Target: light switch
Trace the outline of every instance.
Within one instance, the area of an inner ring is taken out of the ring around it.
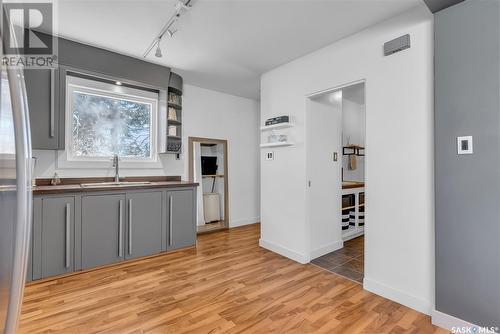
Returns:
[[[266,152],[266,160],[271,161],[269,160],[274,160],[274,152],[272,151],[268,152]]]
[[[473,154],[473,137],[471,136],[460,136],[462,137],[457,137],[457,153],[460,155],[469,154]]]

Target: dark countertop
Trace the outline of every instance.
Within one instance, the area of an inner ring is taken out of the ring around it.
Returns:
[[[62,184],[56,185],[48,185],[43,183],[33,187],[33,195],[50,194],[64,193],[87,192],[112,191],[123,190],[137,190],[161,188],[193,187],[198,186],[198,183],[189,181],[171,180],[153,180],[151,177],[148,181],[152,183],[144,184],[114,185],[107,185],[87,187],[82,187],[80,183],[94,183],[108,181],[108,179],[99,180],[81,179],[79,183],[65,183],[64,178]],[[138,181],[139,177],[134,179],[129,181]]]
[[[133,185],[108,185],[87,187],[83,187],[80,185],[73,185],[37,186],[33,187],[33,195],[47,194],[62,193],[85,192],[111,191],[122,190],[140,190],[144,189],[165,188],[188,187],[198,186],[198,183],[185,181],[171,181],[169,182],[153,182],[149,184]]]

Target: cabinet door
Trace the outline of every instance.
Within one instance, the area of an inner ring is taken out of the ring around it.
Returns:
[[[31,229],[29,247],[28,260],[27,271],[26,282],[31,282],[33,279],[33,220]]]
[[[60,119],[57,96],[58,76],[57,70],[43,69],[29,70],[24,71],[25,80],[30,117],[32,142],[33,149],[63,149],[60,144],[59,135],[65,136],[60,133]]]
[[[184,190],[167,191],[167,198],[168,221],[167,232],[167,249],[169,250],[192,246],[196,244],[196,233],[195,210],[195,195],[193,189],[188,189]]]
[[[149,255],[157,253],[161,251],[162,243],[162,192],[149,192],[147,193],[131,193],[127,194],[127,218],[126,247],[127,251],[125,257],[127,259]]]
[[[125,198],[122,193],[114,195],[104,195],[86,196],[82,197],[82,268],[86,269],[95,267],[120,261],[124,259]]]
[[[43,198],[42,203],[41,252],[41,273],[43,278],[61,274],[73,271],[74,237],[74,197],[62,197],[60,198]]]

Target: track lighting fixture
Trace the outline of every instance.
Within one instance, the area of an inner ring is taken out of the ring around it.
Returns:
[[[145,59],[156,46],[155,57],[162,57],[162,52],[160,48],[160,43],[164,35],[167,34],[171,37],[178,31],[173,28],[174,23],[180,18],[182,14],[186,12],[191,8],[190,3],[194,0],[179,0],[176,4],[174,13],[163,27],[160,32],[149,46],[143,55]]]

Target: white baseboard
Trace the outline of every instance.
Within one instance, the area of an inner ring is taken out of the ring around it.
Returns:
[[[432,302],[408,294],[402,291],[393,288],[379,282],[373,280],[369,278],[365,277],[363,283],[363,288],[367,290],[383,297],[394,301],[428,315],[430,315],[433,308]]]
[[[282,246],[262,239],[260,239],[259,242],[259,246],[281,255],[295,261],[300,263],[303,264],[309,263],[309,259],[306,255],[301,254]]]
[[[447,330],[457,333],[487,333],[494,334],[497,329],[489,328],[483,328],[474,324],[447,314],[441,312],[434,309],[431,313],[432,320],[432,324]],[[477,328],[475,331],[470,329]],[[482,331],[478,330],[480,327]]]
[[[310,258],[311,260],[320,257],[324,255],[342,248],[343,246],[343,242],[344,241],[340,240],[330,244],[317,248],[316,249],[311,251]]]
[[[229,223],[229,228],[237,227],[247,225],[258,223],[260,221],[260,217],[256,217],[256,218],[243,219],[239,220],[231,220]]]

